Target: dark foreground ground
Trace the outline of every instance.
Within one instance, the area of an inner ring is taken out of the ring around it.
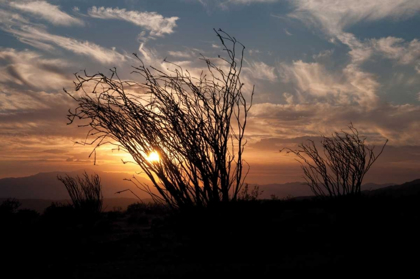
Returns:
[[[289,200],[245,201],[204,209],[193,209],[186,212],[171,213],[160,207],[141,205],[130,206],[127,211],[108,212],[93,218],[81,216],[68,206],[51,206],[41,216],[30,210],[8,211],[3,207],[1,214],[1,234],[2,273],[11,275],[2,278],[246,278],[279,278],[286,274],[308,272],[331,273],[339,278],[354,272],[365,275],[365,270],[387,272],[392,269],[400,272],[415,269],[419,266],[420,230],[420,195],[394,197],[380,195],[330,201],[308,200]]]

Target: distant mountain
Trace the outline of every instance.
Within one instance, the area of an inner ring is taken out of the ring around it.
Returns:
[[[56,200],[34,199],[18,199],[21,204],[20,209],[29,209],[34,210],[42,214],[46,208],[50,206],[54,201],[59,203],[66,204],[70,203],[70,200]],[[103,202],[103,211],[110,211],[115,210],[120,208],[122,210],[126,210],[129,205],[130,205],[140,201],[135,198],[105,198]],[[7,199],[5,198],[0,198],[0,204]],[[142,201],[148,202],[152,200],[151,199],[146,199]]]
[[[270,199],[272,195],[282,199],[290,197],[304,197],[313,196],[312,192],[307,184],[302,182],[291,182],[293,183],[277,184],[259,185],[259,190],[263,191],[259,198],[264,199]],[[394,184],[391,183],[387,184],[382,184],[368,183],[363,185],[362,186],[362,191],[370,191],[383,188]]]
[[[12,178],[6,178],[0,179],[0,198],[4,198],[31,199],[56,200],[61,200],[70,199],[62,182],[57,179],[58,175],[64,176],[66,172],[46,172],[26,177]],[[140,191],[129,181],[124,181],[125,178],[131,178],[129,174],[123,173],[117,173],[95,172],[100,176],[103,187],[102,189],[104,198],[136,198],[133,194],[129,192],[118,194],[114,194],[118,191],[126,189],[130,189],[142,198],[150,198],[147,194]],[[83,171],[67,172],[71,176],[82,175]],[[147,180],[136,176],[141,182],[148,182]],[[87,170],[88,174],[94,173],[92,170]]]
[[[57,178],[58,175],[64,176],[66,173],[62,172],[47,172],[25,177],[0,179],[0,198],[7,198],[11,197],[19,199],[34,200],[63,200],[70,199],[63,184]],[[114,194],[118,191],[126,189],[130,189],[143,199],[148,199],[151,197],[139,190],[131,183],[123,179],[131,178],[129,174],[123,173],[116,173],[96,172],[100,175],[103,186],[103,194],[105,199],[120,198],[136,198],[130,191],[120,194]],[[270,199],[272,194],[281,199],[289,197],[304,197],[313,195],[308,185],[302,182],[291,182],[293,183],[259,185],[260,191],[263,191],[259,198],[264,199]],[[370,183],[362,185],[362,190],[367,191],[375,191],[383,189],[386,191],[393,191],[400,188],[391,188],[394,187],[403,187],[408,192],[413,192],[417,190],[407,190],[410,185],[419,184],[420,180],[417,180],[397,186],[387,187],[394,184],[376,184]],[[74,172],[67,172],[71,176],[81,175],[84,171],[76,171]],[[136,176],[141,182],[151,184],[146,179]],[[90,174],[94,171],[88,170]],[[255,184],[250,185],[251,189]]]
[[[416,195],[420,195],[420,179],[416,179],[416,180],[409,182],[404,183],[400,185],[396,185],[385,187],[378,189],[370,191],[369,194],[378,195],[382,195],[396,197],[412,196]]]
[[[362,191],[371,191],[384,188],[386,187],[393,186],[396,184],[394,183],[378,184],[372,183],[368,183],[363,185],[362,186]]]
[[[67,173],[64,172],[56,172],[37,173],[39,174],[26,177],[0,179],[0,198],[13,198],[29,200],[63,200],[70,199],[63,184],[57,178],[58,175],[63,176]],[[136,198],[133,194],[129,192],[118,194],[114,194],[118,191],[126,189],[131,189],[134,193],[142,198],[150,198],[147,194],[137,189],[133,184],[128,181],[123,180],[127,178],[131,178],[129,174],[123,173],[115,173],[97,172],[101,179],[103,186],[103,192],[104,198]],[[306,184],[299,182],[293,182],[295,183],[259,185],[260,188],[263,192],[260,198],[265,199],[269,199],[271,195],[275,195],[279,198],[306,196],[313,195]],[[71,176],[82,175],[83,171],[67,172]],[[149,183],[147,179],[137,177],[141,182]],[[90,174],[95,173],[89,169],[87,172]]]
[[[260,191],[263,191],[259,197],[261,199],[271,199],[272,196],[276,196],[278,198],[282,199],[290,197],[312,196],[313,195],[310,189],[307,184],[300,182],[290,182],[292,183],[278,184],[274,184],[258,185]]]

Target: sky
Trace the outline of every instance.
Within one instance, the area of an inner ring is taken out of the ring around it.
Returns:
[[[0,0],[0,178],[25,176],[46,171],[68,171],[88,168],[102,171],[133,173],[140,170],[134,165],[127,165],[120,161],[128,156],[105,147],[97,151],[97,166],[89,156],[93,147],[76,144],[85,138],[87,130],[67,123],[67,110],[77,106],[62,88],[73,89],[74,73],[85,70],[89,73],[109,73],[109,68],[116,67],[123,79],[138,79],[131,73],[131,66],[138,64],[132,53],[137,53],[146,65],[162,67],[164,58],[192,71],[202,69],[203,64],[199,56],[216,57],[223,52],[213,28],[221,28],[246,46],[242,79],[248,89],[255,85],[255,96],[247,128],[247,144],[244,156],[251,167],[247,182],[260,184],[293,182],[304,180],[299,165],[291,154],[279,153],[280,148],[293,148],[307,139],[319,140],[320,135],[328,135],[346,128],[351,122],[368,140],[369,144],[379,146],[388,138],[388,145],[367,176],[365,182],[386,183],[399,183],[420,178],[420,30],[420,0],[138,0],[100,1],[76,0],[18,1]]]

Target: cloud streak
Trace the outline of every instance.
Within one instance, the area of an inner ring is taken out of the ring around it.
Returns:
[[[384,138],[390,139],[390,145],[399,146],[420,146],[420,140],[412,135],[417,133],[420,126],[418,119],[420,119],[420,107],[408,104],[402,105],[381,104],[370,110],[366,110],[356,105],[336,105],[325,103],[282,104],[262,103],[255,104],[250,114],[249,129],[249,136],[258,135],[258,138],[265,137],[292,138],[310,136],[318,136],[322,134],[330,135],[333,131],[339,131],[344,128],[352,121],[362,134],[369,135],[369,139],[371,143],[383,142]]]
[[[50,22],[55,25],[69,26],[74,25],[80,25],[78,26],[84,25],[84,22],[81,20],[71,16],[68,14],[60,10],[59,6],[53,5],[45,1],[34,1],[30,2],[11,2],[9,5],[14,8],[33,15],[38,16],[43,19]]]
[[[0,49],[0,82],[18,85],[25,88],[48,90],[61,89],[64,85],[69,83],[69,76],[65,74],[63,69],[68,69],[69,63],[61,59],[45,59],[38,53],[31,51],[19,51],[9,48],[7,49]]]
[[[414,64],[418,67],[420,66],[420,43],[416,38],[410,42],[406,42],[403,39],[394,37],[385,37],[387,38],[375,39],[371,40],[370,44],[371,44],[373,49],[379,54],[389,59],[394,60],[398,63],[403,65]]]
[[[356,23],[363,21],[373,21],[388,18],[400,19],[412,16],[420,10],[420,2],[416,0],[373,0],[369,1],[359,0],[325,0],[321,1],[317,0],[289,0],[292,5],[297,9],[288,16],[300,19],[309,24],[315,24],[319,25],[330,34],[335,35],[342,32],[346,28]]]
[[[114,50],[108,49],[88,41],[81,41],[71,38],[63,36],[51,34],[44,28],[31,25],[22,18],[17,18],[12,14],[0,10],[0,16],[2,13],[5,17],[0,20],[0,28],[18,38],[21,42],[43,50],[48,50],[50,51],[54,49],[54,45],[79,55],[87,56],[103,64],[118,64],[126,60],[126,56]]]
[[[112,19],[123,20],[144,28],[149,31],[151,36],[162,36],[167,34],[171,34],[174,32],[174,28],[177,26],[176,21],[180,18],[176,17],[170,17],[166,18],[163,16],[155,12],[150,12],[128,11],[126,9],[112,8],[98,7],[94,6],[88,10],[88,14],[93,18],[108,19]]]
[[[329,72],[321,63],[306,63],[300,60],[290,64],[280,63],[278,69],[283,82],[292,84],[296,91],[296,96],[299,101],[303,103],[312,102],[324,102],[336,105],[346,105],[357,104],[367,108],[375,106],[378,100],[376,93],[379,85],[371,74],[362,72],[351,64],[347,66],[341,71],[333,73]]]
[[[381,51],[385,54],[392,55],[399,50],[392,46],[400,42],[401,39],[393,38],[384,38],[376,41],[376,46],[374,47],[368,42],[364,43],[359,40],[352,34],[344,31],[349,27],[359,22],[366,21],[374,21],[388,18],[401,19],[411,17],[420,11],[420,2],[416,0],[374,0],[370,1],[356,0],[326,0],[322,1],[312,0],[289,0],[296,9],[288,16],[300,20],[310,26],[320,27],[328,36],[332,37],[332,42],[336,39],[351,48],[350,55],[354,64],[360,65],[370,57],[375,50]],[[409,51],[417,51],[418,47],[418,43],[415,39],[409,47]]]
[[[263,80],[267,80],[271,82],[275,82],[278,78],[275,72],[275,67],[272,67],[260,61],[247,61],[249,65],[250,66],[246,68],[250,77],[251,77]]]

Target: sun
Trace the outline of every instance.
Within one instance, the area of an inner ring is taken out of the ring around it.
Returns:
[[[152,163],[159,162],[160,158],[158,153],[156,151],[149,153],[149,155],[147,156],[147,160]]]

